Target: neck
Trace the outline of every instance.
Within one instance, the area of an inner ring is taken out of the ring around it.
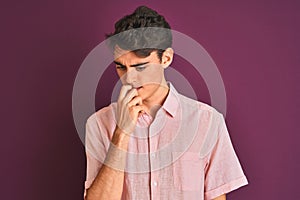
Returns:
[[[149,112],[148,113],[153,117],[154,117],[157,111],[163,104],[165,100],[166,99],[169,92],[169,88],[167,83],[164,79],[163,81],[160,85],[158,89],[152,94],[150,98],[144,100],[143,103],[148,109]]]

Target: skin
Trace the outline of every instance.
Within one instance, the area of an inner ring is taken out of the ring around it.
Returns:
[[[139,98],[139,105],[143,105],[143,111],[155,116],[155,109],[156,105],[162,105],[168,93],[169,89],[166,81],[164,75],[164,70],[169,66],[172,61],[173,57],[173,51],[170,47],[164,54],[162,58],[162,64],[158,57],[156,52],[152,52],[149,57],[143,58],[137,57],[134,53],[123,50],[120,54],[115,55],[115,60],[117,73],[121,80],[124,86],[128,85],[133,87],[131,90],[136,90],[134,98]],[[128,95],[129,93],[132,91],[128,91]],[[131,103],[130,106],[134,106]]]
[[[117,73],[123,83],[117,103],[117,125],[112,138],[112,144],[114,147],[109,150],[107,156],[106,162],[117,163],[119,169],[111,168],[104,163],[90,188],[87,191],[86,200],[110,199],[114,200],[121,199],[122,192],[123,188],[125,163],[119,160],[126,160],[126,156],[120,159],[120,155],[118,153],[118,149],[127,151],[130,135],[134,129],[138,118],[141,113],[146,112],[154,117],[157,110],[157,105],[162,105],[169,92],[168,86],[164,76],[164,70],[171,64],[173,57],[173,51],[170,47],[164,52],[161,61],[159,59],[156,52],[152,52],[149,57],[143,58],[137,57],[134,53],[123,50],[116,46],[116,50],[114,55]],[[225,200],[227,196],[223,195],[214,200]]]
[[[214,199],[215,200],[226,200],[226,194],[224,194]]]

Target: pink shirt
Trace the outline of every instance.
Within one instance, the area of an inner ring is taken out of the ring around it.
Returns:
[[[154,120],[146,113],[139,117],[136,129],[131,138],[129,143],[127,155],[127,165],[125,171],[125,176],[122,200],[136,199],[135,200],[161,199],[184,200],[209,200],[229,192],[247,184],[248,183],[231,143],[230,139],[223,115],[218,112],[212,107],[206,104],[190,99],[178,93],[170,83],[170,91],[163,105],[158,111]],[[105,159],[116,124],[116,103],[112,103],[111,105],[100,110],[89,117],[86,124],[86,139],[87,173],[85,184],[85,190],[90,187]],[[117,165],[111,167],[118,169]]]

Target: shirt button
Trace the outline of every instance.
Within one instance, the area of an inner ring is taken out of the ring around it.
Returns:
[[[151,153],[151,157],[154,158],[156,157],[155,153]]]
[[[153,184],[156,188],[157,185],[157,182],[155,181],[154,180]]]

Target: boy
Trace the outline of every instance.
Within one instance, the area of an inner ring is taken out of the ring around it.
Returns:
[[[223,116],[213,108],[203,103],[188,98],[178,93],[170,82],[165,81],[164,71],[172,62],[173,56],[171,28],[164,18],[155,11],[144,6],[140,6],[130,15],[125,16],[116,23],[114,33],[108,35],[113,52],[117,72],[123,84],[117,102],[99,110],[88,118],[86,125],[87,178],[85,184],[85,199],[89,200],[104,199],[170,199],[174,200],[185,199],[209,199],[222,200],[226,199],[225,194],[248,183],[232,146]]]

